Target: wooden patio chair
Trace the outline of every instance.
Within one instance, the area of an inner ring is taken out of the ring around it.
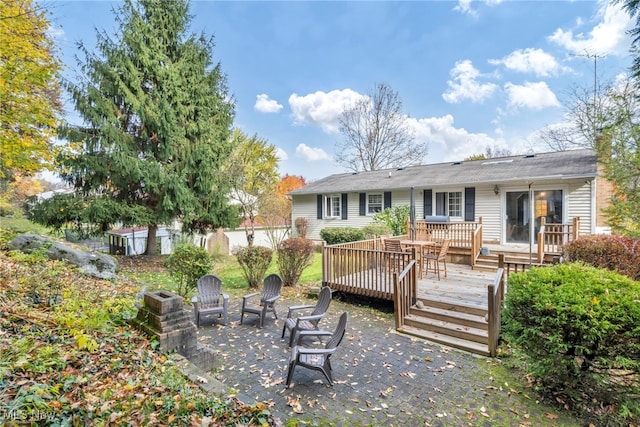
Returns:
[[[433,267],[434,274],[437,274],[438,280],[440,280],[440,262],[444,263],[444,273],[445,279],[447,276],[446,257],[450,243],[450,239],[445,239],[440,246],[436,253],[429,252],[423,253],[422,260],[423,258],[424,267],[423,272],[424,270],[428,274],[430,268]],[[426,248],[430,248],[427,245]]]
[[[331,356],[335,353],[345,334],[348,315],[345,311],[340,317],[338,323],[334,332],[309,330],[300,332],[298,342],[304,337],[315,336],[320,337],[329,336],[329,339],[323,348],[308,348],[299,344],[293,347],[289,360],[286,387],[290,385],[295,369],[298,366],[322,372],[330,385],[333,385],[332,367],[330,361]]]
[[[227,294],[221,292],[222,282],[220,278],[213,274],[209,274],[201,277],[197,282],[198,294],[192,298],[192,302],[194,310],[194,315],[197,327],[199,327],[204,317],[216,314],[221,318],[224,325],[227,325],[228,300],[229,298]]]
[[[296,339],[298,332],[308,330],[318,330],[318,323],[326,314],[332,298],[331,290],[328,286],[324,286],[320,291],[316,305],[302,305],[289,307],[287,317],[284,323],[281,338],[284,338],[286,331],[289,330],[290,332],[289,346],[291,347]],[[314,309],[309,315],[301,315],[301,311]]]
[[[243,299],[241,311],[241,319],[240,323],[242,324],[245,313],[257,314],[259,317],[259,328],[263,327],[264,322],[267,312],[272,312],[275,318],[278,318],[274,303],[280,298],[280,293],[283,283],[282,278],[276,274],[271,274],[265,278],[262,293],[256,292],[244,296]],[[259,295],[261,294],[259,304],[252,304],[250,301]]]
[[[384,239],[384,250],[387,252],[393,252],[387,255],[388,258],[386,264],[390,272],[401,270],[400,266],[403,261],[402,256],[398,253],[404,252],[400,240],[394,239]]]

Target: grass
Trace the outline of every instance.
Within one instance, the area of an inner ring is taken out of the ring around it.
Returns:
[[[218,275],[222,279],[225,292],[235,296],[241,295],[249,291],[248,285],[242,270],[235,257],[231,256],[221,256],[219,255],[214,257],[214,263],[213,274]],[[138,271],[127,271],[125,275],[135,280],[145,287],[148,291],[163,289],[175,292],[177,287],[172,277],[165,271],[142,272]],[[321,253],[315,253],[312,264],[305,269],[302,274],[297,287],[316,286],[322,281],[322,257]],[[274,259],[266,274],[278,273],[278,268],[276,260]]]

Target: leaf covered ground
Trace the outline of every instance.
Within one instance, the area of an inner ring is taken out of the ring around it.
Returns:
[[[129,326],[127,320],[136,313],[136,298],[141,286],[134,281],[123,279],[112,281],[97,280],[80,274],[63,262],[46,260],[42,256],[0,252],[0,424],[69,425],[264,425],[277,424],[265,405],[247,406],[233,397],[223,398],[205,394],[196,385],[186,380],[171,360],[154,350],[156,343]],[[147,268],[154,268],[147,258],[144,264]]]

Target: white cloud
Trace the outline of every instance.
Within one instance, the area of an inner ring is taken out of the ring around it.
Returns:
[[[540,49],[531,48],[514,51],[501,59],[493,59],[488,62],[493,65],[502,65],[511,70],[526,73],[531,72],[539,76],[548,76],[557,73],[561,68],[559,64],[553,56]]]
[[[305,159],[308,161],[332,160],[332,157],[322,149],[318,148],[310,147],[303,143],[300,143],[296,148],[296,155]]]
[[[628,55],[631,40],[627,33],[633,26],[633,21],[625,11],[621,9],[620,5],[607,2],[601,10],[600,15],[602,20],[592,30],[585,34],[581,32],[574,34],[573,30],[564,30],[560,28],[555,31],[548,39],[553,42],[576,54],[619,55]],[[583,23],[579,19],[578,24]]]
[[[286,151],[283,149],[279,147],[276,147],[276,156],[279,160],[280,161],[284,161],[288,159],[288,155]]]
[[[545,82],[525,82],[524,86],[511,83],[505,83],[504,88],[508,97],[508,105],[515,108],[524,107],[534,110],[540,110],[549,107],[553,107],[560,106],[558,99]]]
[[[284,107],[275,100],[270,99],[268,95],[264,94],[260,94],[256,96],[256,102],[254,106],[254,109],[260,112],[265,113],[277,113]]]
[[[442,96],[445,101],[449,103],[458,103],[463,100],[468,99],[475,103],[479,103],[490,97],[498,87],[495,83],[481,83],[476,80],[483,75],[475,68],[470,60],[464,60],[458,61],[450,72],[452,79],[447,82],[448,90]]]
[[[454,10],[471,16],[476,17],[478,14],[477,10],[472,9],[471,4],[474,0],[458,0],[458,4],[454,8]],[[496,6],[502,3],[504,0],[485,0],[484,3],[488,6]]]
[[[445,153],[442,161],[448,161],[461,160],[473,154],[479,154],[484,152],[487,147],[506,147],[505,142],[501,139],[495,139],[483,133],[471,133],[463,128],[456,128],[454,125],[454,119],[452,115],[446,115],[441,117],[422,118],[422,119],[409,118],[409,124],[414,131],[414,135],[416,142],[421,143],[436,144],[440,147],[435,151]]]
[[[314,93],[302,96],[293,93],[289,98],[289,102],[294,122],[298,124],[305,123],[310,123],[318,125],[327,133],[336,133],[339,131],[338,120],[345,108],[365,96],[349,89],[326,92],[318,91]]]
[[[458,11],[464,14],[468,14],[474,16],[478,13],[470,7],[473,0],[458,0],[458,3],[454,8],[455,11]]]

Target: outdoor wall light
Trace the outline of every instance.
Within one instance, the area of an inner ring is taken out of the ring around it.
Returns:
[[[493,190],[495,195],[498,195],[500,191],[500,187],[499,189],[498,185],[495,185]]]

